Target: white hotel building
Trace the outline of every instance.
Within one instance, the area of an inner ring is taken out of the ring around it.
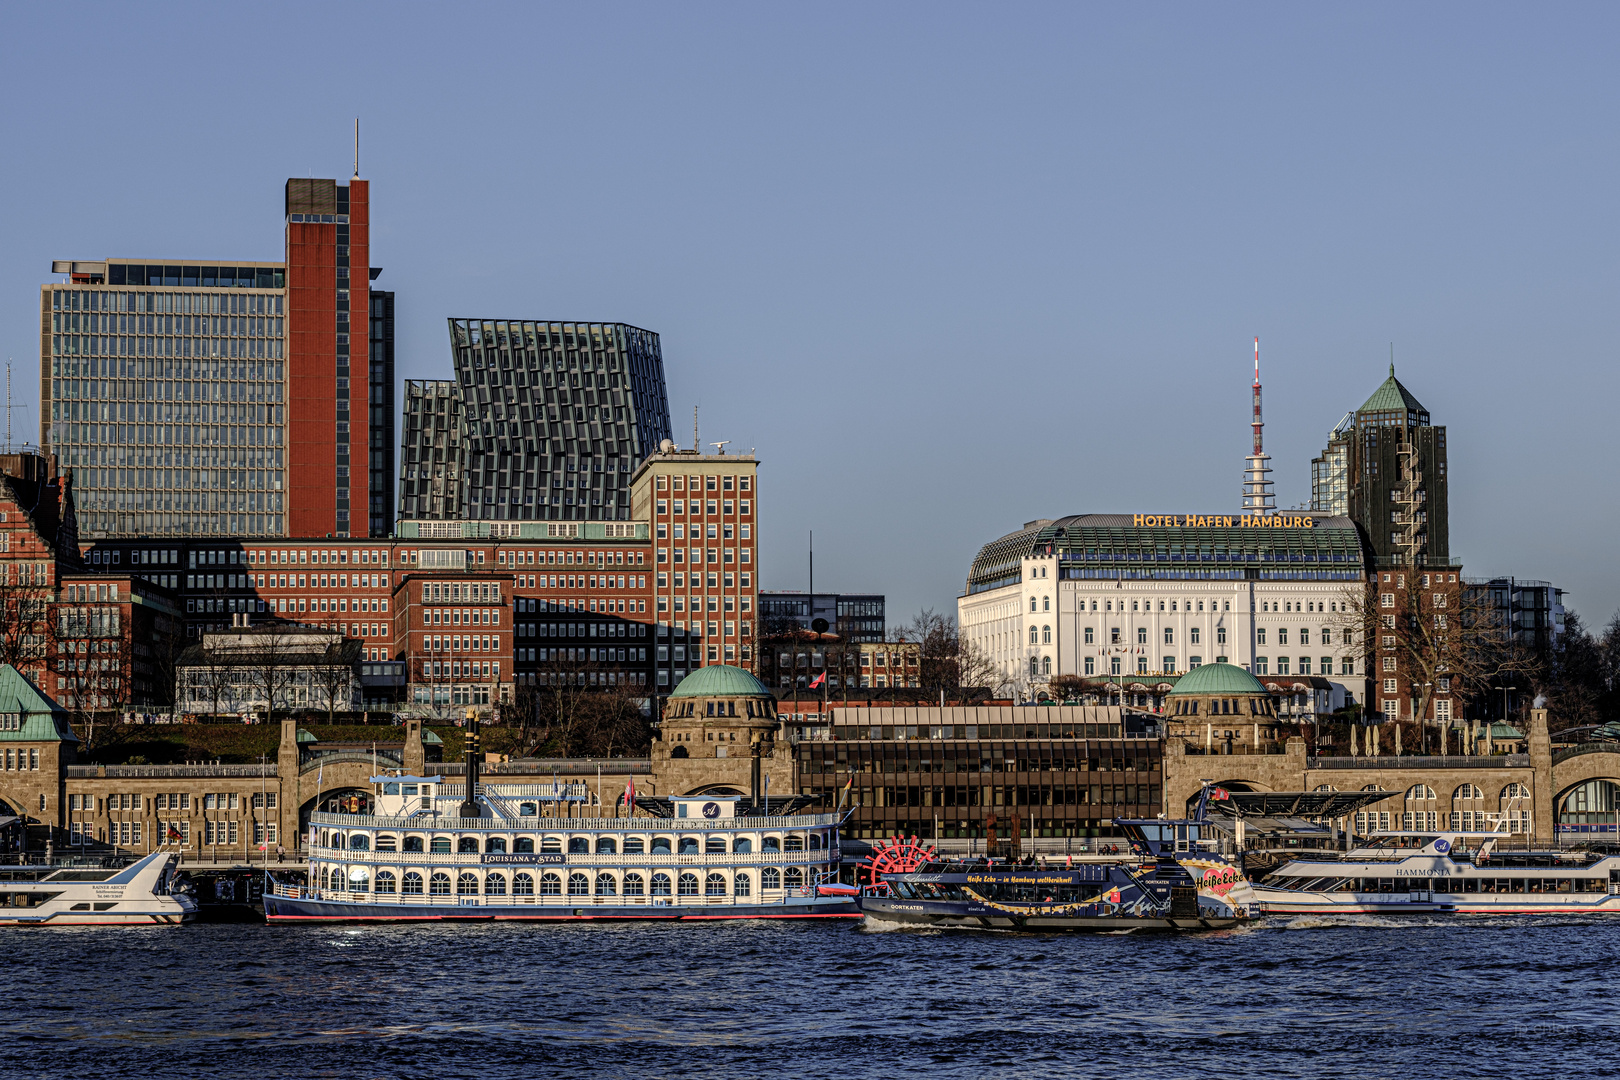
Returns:
[[[962,635],[1000,668],[1005,688],[1033,695],[1053,675],[1070,674],[1115,680],[1140,705],[1150,705],[1171,687],[1166,679],[1210,661],[1244,666],[1280,694],[1285,714],[1330,712],[1352,700],[1366,702],[1366,674],[1360,644],[1345,641],[1343,604],[1365,586],[1367,561],[1361,536],[1350,518],[1311,514],[1160,516],[1086,515],[1030,522],[1023,529],[986,544],[974,560],[957,612]]]

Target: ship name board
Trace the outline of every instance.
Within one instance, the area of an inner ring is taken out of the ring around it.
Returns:
[[[482,861],[488,864],[498,864],[557,865],[565,863],[566,857],[562,854],[552,853],[548,854],[501,854],[485,855]]]

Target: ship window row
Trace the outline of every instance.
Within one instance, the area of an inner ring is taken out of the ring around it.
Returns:
[[[1441,893],[1490,894],[1601,893],[1610,891],[1610,878],[1588,875],[1581,876],[1488,878],[1484,877],[1395,878],[1354,877],[1350,878],[1329,877],[1305,880],[1297,884],[1278,884],[1290,890],[1343,893],[1402,893],[1427,890]]]
[[[709,835],[704,837],[680,836],[624,837],[621,853],[619,838],[603,836],[595,838],[594,845],[589,837],[541,837],[537,853],[535,837],[486,837],[481,845],[478,836],[446,837],[378,835],[375,839],[376,851],[384,853],[485,854],[564,854],[582,854],[754,854],[755,838],[741,836],[729,841],[725,836]],[[760,853],[818,851],[831,846],[818,831],[807,835],[767,836],[758,839]],[[373,837],[364,833],[322,832],[321,846],[358,851],[372,850]]]
[[[315,871],[319,888],[334,892],[443,896],[530,897],[541,896],[724,897],[748,898],[754,894],[755,872],[663,873],[570,873],[552,872],[516,874],[463,872],[452,878],[450,873],[380,870],[374,876],[364,867],[336,867]],[[758,872],[760,891],[803,888],[807,882],[802,869],[767,867]]]

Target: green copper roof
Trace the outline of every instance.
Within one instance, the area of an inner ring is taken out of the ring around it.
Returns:
[[[17,730],[7,730],[9,723],[0,720],[0,741],[17,741],[38,742],[49,741],[78,742],[69,725],[67,712],[10,664],[0,667],[0,716],[16,716],[19,724]]]
[[[1268,693],[1258,680],[1244,668],[1232,664],[1212,663],[1202,665],[1181,676],[1169,696],[1204,695],[1263,695]]]
[[[318,742],[317,737],[305,729],[300,728],[296,730],[295,739],[295,743],[299,745],[313,744]]]
[[[772,696],[770,691],[760,680],[745,670],[731,665],[711,665],[697,669],[683,679],[670,696],[683,697]]]
[[[1417,400],[1396,378],[1393,363],[1390,367],[1389,376],[1361,407],[1357,412],[1404,412],[1408,411],[1426,414],[1427,410]]]

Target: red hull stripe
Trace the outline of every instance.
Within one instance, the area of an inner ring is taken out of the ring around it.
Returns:
[[[267,922],[324,921],[371,922],[421,921],[483,922],[504,921],[547,922],[556,921],[612,921],[616,922],[645,921],[649,922],[704,921],[736,919],[762,919],[863,918],[861,913],[827,914],[779,915],[624,916],[439,916],[435,915],[413,916],[309,915],[267,915]]]

